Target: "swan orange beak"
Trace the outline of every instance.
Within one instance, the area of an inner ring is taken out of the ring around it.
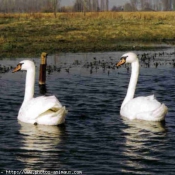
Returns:
[[[115,65],[118,67],[124,64],[125,64],[126,60],[127,59],[123,58]]]
[[[14,73],[21,70],[21,64],[18,64],[16,68],[11,72]]]

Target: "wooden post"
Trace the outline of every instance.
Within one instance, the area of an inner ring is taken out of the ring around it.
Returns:
[[[47,92],[46,84],[41,84],[43,85],[39,85],[40,94],[43,95],[45,95]]]
[[[44,85],[46,81],[46,73],[47,59],[47,53],[43,52],[41,55],[40,71],[39,76],[39,85]]]

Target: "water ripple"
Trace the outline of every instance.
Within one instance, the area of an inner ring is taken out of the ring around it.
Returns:
[[[83,174],[164,174],[162,175],[175,173],[175,153],[174,149],[175,141],[174,135],[175,135],[174,105],[175,99],[174,68],[170,66],[167,67],[149,68],[142,67],[136,92],[136,96],[155,94],[156,98],[170,107],[164,123],[157,122],[135,121],[130,121],[119,116],[120,106],[126,93],[127,87],[129,80],[130,74],[125,68],[110,70],[109,75],[107,70],[100,69],[91,73],[88,68],[81,68],[79,64],[77,67],[72,67],[69,73],[63,71],[59,72],[53,72],[47,76],[47,94],[54,94],[60,101],[64,105],[68,108],[69,112],[67,116],[65,125],[61,126],[35,126],[23,123],[17,122],[17,114],[23,100],[25,81],[25,72],[13,74],[10,72],[0,76],[1,83],[0,90],[1,94],[0,103],[1,108],[0,113],[0,139],[1,143],[0,148],[0,170],[12,169],[13,170],[23,169],[38,170],[55,170],[68,170],[83,171]],[[75,58],[83,63],[83,54],[67,54],[62,56],[57,64],[63,67],[74,63]],[[96,59],[101,59],[105,60],[105,55],[108,62],[117,57],[122,56],[120,52],[112,53],[95,53]],[[36,75],[35,96],[40,95],[40,90],[38,84],[38,72]],[[85,59],[84,64],[89,60],[94,61],[94,54],[90,53]],[[16,64],[20,59],[8,61],[8,64]],[[49,64],[55,63],[54,57],[48,60]],[[33,59],[38,63],[38,58]],[[71,59],[65,58],[70,56]]]

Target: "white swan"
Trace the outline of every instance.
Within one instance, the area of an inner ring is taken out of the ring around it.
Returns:
[[[35,73],[35,66],[33,62],[34,61],[27,60],[23,60],[25,61],[21,61],[13,71],[13,73],[21,70],[25,70],[27,71],[26,78],[25,91],[24,100],[18,114],[18,120],[22,121],[22,122],[34,124],[51,125],[57,125],[61,124],[65,122],[65,117],[67,112],[65,106],[64,108],[55,96],[42,96],[34,98],[33,96],[34,94]]]
[[[155,99],[154,95],[143,97],[144,96],[134,98],[135,91],[137,83],[139,72],[139,61],[136,54],[131,52],[124,54],[121,58],[121,60],[117,63],[117,67],[125,63],[131,63],[132,70],[129,84],[126,96],[121,106],[120,113],[121,116],[126,117],[131,120],[134,119],[138,119],[150,121],[160,121],[164,120],[166,113],[167,115],[168,108],[163,104],[162,104]]]

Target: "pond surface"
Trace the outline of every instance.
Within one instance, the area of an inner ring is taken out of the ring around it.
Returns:
[[[174,48],[157,51],[140,51],[136,52],[142,60],[141,63],[140,74],[136,92],[136,96],[155,94],[156,98],[168,106],[169,111],[164,122],[130,121],[119,116],[120,106],[125,96],[130,76],[130,68],[123,66],[116,70],[115,64],[124,52],[88,53],[71,54],[71,53],[48,56],[47,85],[47,94],[53,94],[59,99],[62,104],[66,106],[69,112],[67,116],[65,125],[61,126],[38,126],[17,122],[17,114],[23,100],[26,72],[18,72],[14,74],[9,71],[4,71],[4,66],[9,67],[15,67],[19,61],[24,59],[0,60],[1,69],[0,78],[1,85],[0,90],[1,95],[0,101],[0,170],[5,173],[6,170],[34,170],[57,171],[62,170],[79,171],[83,174],[97,174],[101,175],[106,174],[156,174],[175,174],[175,75],[174,61],[175,57]],[[38,84],[39,58],[30,58],[35,61],[37,67],[36,72],[35,96],[40,96],[40,90]]]

